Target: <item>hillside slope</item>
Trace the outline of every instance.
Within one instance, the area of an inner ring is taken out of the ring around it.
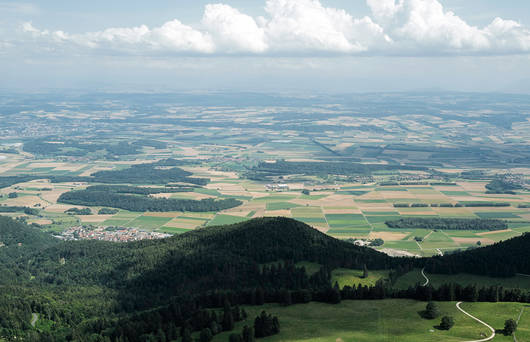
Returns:
[[[451,274],[460,273],[468,273],[491,276],[502,277],[508,277],[513,276],[518,273],[530,274],[530,233],[526,233],[521,236],[509,239],[486,247],[478,248],[458,253],[424,259],[423,262],[428,272],[433,273]]]
[[[372,249],[357,246],[332,238],[300,222],[285,218],[262,218],[232,225],[204,228],[166,239],[120,244],[97,241],[85,241],[63,242],[37,254],[31,264],[31,271],[36,280],[49,284],[82,285],[98,285],[120,290],[123,296],[133,296],[149,302],[156,302],[185,293],[197,293],[211,289],[237,289],[260,286],[265,283],[260,274],[260,264],[282,260],[294,262],[305,260],[320,263],[330,269],[340,267],[361,268],[364,264],[373,269],[389,268],[396,262],[389,257]]]

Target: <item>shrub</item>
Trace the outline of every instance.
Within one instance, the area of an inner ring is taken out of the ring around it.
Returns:
[[[441,318],[440,329],[444,330],[448,330],[451,329],[454,325],[455,324],[454,319],[452,316],[445,316]]]

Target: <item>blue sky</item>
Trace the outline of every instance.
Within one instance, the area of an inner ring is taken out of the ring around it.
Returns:
[[[401,91],[431,89],[476,91],[530,92],[530,1],[510,1],[508,6],[499,0],[276,0],[253,1],[234,0],[221,2],[199,0],[147,1],[55,1],[0,1],[0,90],[34,91],[54,89],[167,91],[196,90],[243,90],[293,92],[334,92]]]

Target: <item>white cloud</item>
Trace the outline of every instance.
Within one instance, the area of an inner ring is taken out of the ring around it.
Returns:
[[[489,40],[483,31],[468,24],[452,12],[446,11],[438,0],[401,0],[397,3],[392,0],[367,0],[375,18],[381,22],[386,32],[405,48],[436,50],[446,52],[463,50],[471,51],[489,48]]]
[[[495,47],[498,51],[512,52],[523,51],[530,51],[530,30],[524,27],[520,24],[511,20],[504,20],[497,17],[492,22],[492,23],[485,28],[485,32],[491,37],[493,37],[492,42]]]
[[[167,53],[218,55],[242,54],[251,55],[261,55],[265,54],[291,56],[296,55],[344,54],[385,55],[426,55],[451,54],[456,55],[530,53],[530,30],[515,21],[496,18],[487,27],[481,28],[469,24],[453,12],[445,10],[439,0],[366,0],[372,13],[371,17],[356,18],[344,10],[324,6],[320,0],[267,0],[265,4],[265,16],[253,18],[228,5],[222,4],[207,4],[201,22],[197,27],[189,26],[176,19],[154,28],[143,25],[130,28],[111,28],[101,31],[78,34],[71,34],[61,31],[38,30],[30,23],[23,24],[23,31],[35,39],[66,47],[70,45],[90,51],[99,49],[134,54]]]
[[[210,4],[206,5],[202,23],[206,29],[214,38],[219,49],[228,52],[244,52],[261,53],[267,50],[268,46],[265,40],[265,34],[263,28],[258,27],[256,21],[251,17],[240,12],[236,9],[224,4]]]

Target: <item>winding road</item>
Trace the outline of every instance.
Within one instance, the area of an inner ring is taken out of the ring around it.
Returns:
[[[458,302],[456,305],[456,306],[461,312],[480,323],[490,329],[492,333],[492,335],[486,338],[478,340],[466,341],[464,342],[483,342],[491,340],[495,337],[495,329],[486,323],[475,317],[463,310],[460,306],[462,303],[463,302]]]
[[[466,341],[464,342],[484,342],[492,340],[495,336],[495,329],[486,323],[482,321],[474,316],[463,310],[460,306],[463,302],[457,302],[456,305],[457,309],[459,310],[466,315],[480,323],[490,329],[492,333],[492,335],[483,339],[478,340]],[[427,286],[429,283],[429,278],[425,275],[424,271],[424,267],[421,271],[422,276],[425,278],[425,283],[421,286]]]
[[[427,276],[426,276],[424,272],[424,267],[421,271],[421,273],[425,279],[426,280],[424,284],[421,286],[425,286],[424,287],[428,285],[429,284],[429,280]]]

